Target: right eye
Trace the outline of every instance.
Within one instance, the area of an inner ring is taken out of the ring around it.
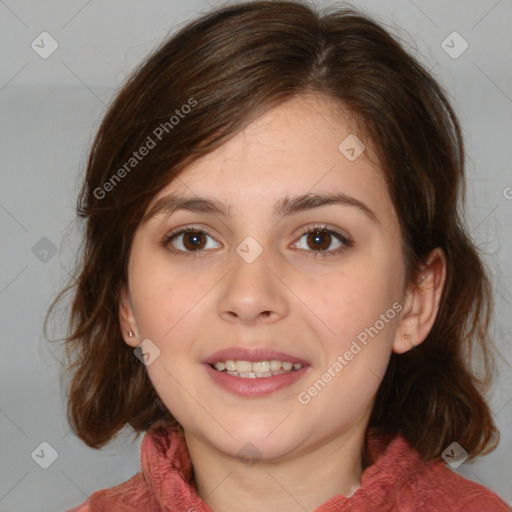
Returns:
[[[193,227],[186,226],[167,234],[161,244],[171,252],[186,256],[196,256],[205,249],[211,249],[216,247],[208,247],[207,238],[213,238],[204,231]]]

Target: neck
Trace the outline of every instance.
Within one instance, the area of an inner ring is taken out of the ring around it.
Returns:
[[[358,429],[324,442],[319,446],[311,447],[306,451],[289,456],[284,459],[269,461],[244,461],[221,453],[209,443],[189,432],[184,432],[194,471],[194,479],[197,492],[214,512],[253,512],[264,510],[275,510],[294,512],[312,511],[336,495],[351,496],[359,485],[363,469],[362,456],[365,430]]]

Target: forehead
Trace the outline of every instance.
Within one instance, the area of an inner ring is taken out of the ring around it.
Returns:
[[[287,196],[302,195],[306,193],[341,193],[371,204],[373,210],[389,216],[394,212],[382,172],[365,149],[365,136],[356,128],[357,124],[332,100],[316,96],[303,96],[295,98],[268,111],[214,151],[191,164],[179,177],[171,182],[154,198],[148,210],[163,196],[178,193],[183,196],[213,197],[229,205],[231,213],[235,214],[242,208],[270,208],[274,213],[277,200]]]

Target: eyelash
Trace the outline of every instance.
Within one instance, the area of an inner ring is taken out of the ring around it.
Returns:
[[[326,225],[315,225],[317,224],[305,227],[298,239],[299,240],[305,235],[319,231],[324,234],[332,235],[341,242],[343,245],[337,249],[328,251],[306,251],[314,253],[314,258],[320,258],[324,259],[329,256],[334,256],[342,253],[348,248],[353,247],[353,242],[342,234],[334,230],[328,229]],[[210,236],[206,231],[198,229],[193,226],[184,226],[166,235],[162,241],[162,246],[172,253],[187,257],[198,257],[205,250],[193,251],[186,251],[170,248],[169,245],[172,240],[182,234],[187,233],[202,233]]]

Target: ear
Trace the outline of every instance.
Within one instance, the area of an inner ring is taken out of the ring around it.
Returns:
[[[119,319],[121,331],[125,342],[132,347],[136,347],[140,344],[137,327],[134,314],[132,301],[126,285],[123,285],[120,293],[119,308]],[[129,332],[133,332],[133,336],[129,336]]]
[[[446,276],[446,257],[442,249],[438,247],[430,253],[420,277],[419,282],[411,285],[407,293],[405,304],[396,333],[393,345],[393,353],[404,353],[420,344],[425,340],[435,321],[438,311]]]

